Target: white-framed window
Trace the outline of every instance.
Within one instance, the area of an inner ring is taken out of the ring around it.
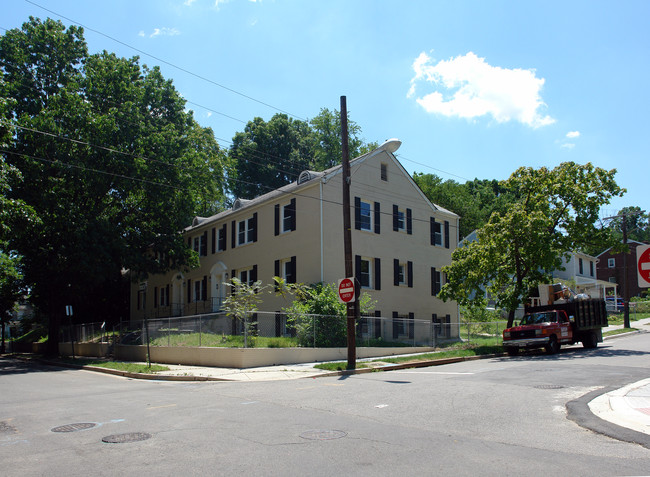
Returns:
[[[282,233],[288,232],[294,230],[294,226],[295,204],[288,204],[282,207]]]
[[[397,230],[400,231],[406,231],[406,214],[405,210],[399,209],[398,208],[396,215],[396,220]]]
[[[372,272],[372,268],[373,260],[369,258],[362,257],[360,261],[360,268],[358,276],[361,288],[373,288],[372,279],[373,275]]]
[[[396,272],[397,274],[397,281],[400,286],[405,285],[403,286],[407,285],[407,264],[405,263],[401,263],[401,261],[398,265]]]
[[[615,268],[615,258],[608,258],[608,268]]]
[[[360,230],[372,231],[372,203],[362,200],[360,202]]]
[[[296,283],[295,270],[295,257],[292,258],[287,258],[280,261],[279,271],[280,273],[280,277],[285,280],[285,283]]]
[[[222,227],[217,230],[217,251],[222,251],[226,250],[227,237],[226,236],[226,227]]]
[[[433,239],[434,245],[439,246],[443,246],[443,242],[442,223],[437,221],[432,224],[433,230]]]
[[[238,245],[243,245],[254,241],[255,225],[255,219],[252,217],[238,222]]]
[[[239,270],[239,278],[242,283],[247,284],[251,287],[255,281],[254,276],[253,267],[243,269]]]

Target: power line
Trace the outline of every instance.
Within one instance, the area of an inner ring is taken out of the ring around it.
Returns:
[[[254,102],[304,121],[305,119],[282,109],[248,95],[210,79],[149,53],[135,47],[98,30],[87,26],[61,14],[36,3],[30,0],[24,0],[28,3],[67,20],[72,23],[98,34],[135,51],[141,54],[149,57],[185,73],[235,94]]]

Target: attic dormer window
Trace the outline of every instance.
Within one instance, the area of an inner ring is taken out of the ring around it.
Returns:
[[[381,180],[384,181],[388,181],[388,175],[387,168],[387,164],[383,163],[381,163]]]

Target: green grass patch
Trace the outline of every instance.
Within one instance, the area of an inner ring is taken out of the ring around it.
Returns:
[[[135,373],[151,374],[161,371],[168,371],[169,367],[162,365],[153,364],[149,366],[145,363],[124,362],[118,361],[106,361],[98,359],[78,358],[74,359],[70,358],[61,358],[59,361],[70,364],[73,364],[81,366],[89,366],[107,368],[126,372]]]
[[[624,315],[621,311],[621,313],[613,313],[608,315],[608,321],[609,325],[619,325],[624,324]],[[640,319],[650,318],[650,313],[638,313],[630,312],[629,316],[630,318],[630,322],[635,321],[642,320]]]
[[[240,348],[244,347],[244,336],[225,335],[210,333],[193,333],[177,333],[161,336],[150,340],[150,346],[192,347],[211,347]],[[298,342],[297,338],[287,337],[264,337],[248,336],[246,345],[250,348],[285,348],[298,347]]]
[[[620,329],[607,331],[603,333],[603,336],[609,336],[636,331],[639,331],[635,328],[622,328]]]
[[[448,358],[473,356],[503,353],[503,348],[499,345],[486,345],[464,344],[455,343],[449,345],[448,349],[429,353],[406,356],[399,356],[372,360],[371,362],[380,362],[396,364],[413,363]],[[330,362],[328,363],[321,363],[314,366],[314,368],[332,371],[347,370],[347,362]],[[357,362],[357,369],[372,367],[366,362]]]

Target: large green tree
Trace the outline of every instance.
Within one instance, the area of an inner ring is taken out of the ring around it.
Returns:
[[[607,171],[589,164],[583,165],[567,162],[551,170],[546,168],[535,169],[522,167],[501,184],[516,198],[504,211],[493,213],[487,224],[478,230],[478,240],[453,251],[451,266],[443,268],[448,278],[440,293],[440,298],[457,300],[461,305],[470,306],[481,303],[486,293],[495,300],[498,307],[507,310],[509,326],[513,324],[515,310],[528,296],[530,289],[549,280],[551,271],[561,268],[562,257],[572,250],[579,249],[594,236],[603,235],[603,230],[595,227],[601,206],[625,192],[614,181],[615,170]]]
[[[234,197],[250,199],[295,181],[303,170],[321,171],[342,163],[341,141],[341,120],[339,112],[323,108],[316,117],[308,121],[292,119],[285,114],[276,114],[268,122],[258,117],[248,122],[243,132],[235,133],[229,152],[229,190]],[[350,159],[376,148],[378,143],[367,143],[360,137],[361,129],[356,123],[348,119],[349,151]]]
[[[4,160],[20,171],[21,180],[10,183],[9,199],[22,201],[34,210],[40,222],[15,220],[9,245],[23,257],[23,271],[37,309],[49,318],[51,343],[55,343],[65,305],[74,305],[76,318],[85,321],[112,321],[126,315],[124,270],[129,269],[134,279],[188,263],[195,257],[182,240],[181,232],[194,215],[215,212],[222,198],[222,156],[211,130],[200,127],[185,108],[185,101],[157,68],[141,67],[137,58],[119,58],[107,52],[89,56],[81,27],[66,27],[60,22],[31,18],[21,29],[9,30],[0,39],[0,98],[13,98],[2,124],[11,126],[11,136],[3,153]]]

